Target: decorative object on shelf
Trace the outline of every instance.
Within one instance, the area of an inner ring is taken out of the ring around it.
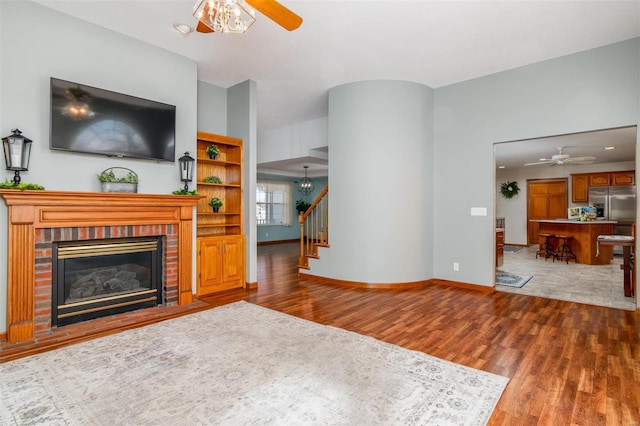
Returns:
[[[314,183],[309,177],[308,179],[307,172],[308,166],[304,166],[305,171],[305,175],[303,179],[299,182],[299,191],[306,195],[310,194],[313,191],[314,187]]]
[[[516,181],[511,182],[507,181],[502,183],[500,189],[500,191],[503,197],[509,199],[518,194],[520,190]]]
[[[215,159],[220,152],[218,147],[215,145],[209,145],[206,149],[206,153],[209,155],[210,159]]]
[[[203,182],[208,183],[222,184],[223,182],[221,178],[217,176],[208,176],[203,179]]]
[[[13,180],[15,185],[21,184],[20,171],[27,171],[29,164],[32,139],[31,140],[21,135],[21,131],[17,128],[12,130],[12,135],[2,138],[5,159],[6,165],[6,169],[15,172],[14,178]]]
[[[190,190],[182,188],[178,190],[172,192],[173,195],[199,195],[197,191],[198,190]]]
[[[181,181],[184,182],[184,190],[189,192],[188,183],[192,181],[193,177],[193,171],[194,167],[195,159],[189,155],[189,152],[185,152],[183,156],[179,158],[180,176]]]
[[[29,190],[44,190],[45,188],[39,184],[31,183],[20,183],[16,185],[15,182],[7,180],[7,181],[0,183],[0,189],[6,189]]]
[[[219,208],[222,207],[223,203],[221,199],[217,197],[212,197],[214,198],[211,198],[208,204],[212,207],[214,213],[219,211]]]
[[[296,201],[296,209],[300,215],[301,214],[302,214],[308,210],[311,205],[311,204],[299,199],[299,200]]]
[[[112,167],[104,170],[101,174],[97,175],[99,181],[102,182],[102,192],[114,192],[137,193],[138,178],[137,174],[128,168],[118,167]],[[117,169],[127,171],[126,175],[118,177],[114,171]]]

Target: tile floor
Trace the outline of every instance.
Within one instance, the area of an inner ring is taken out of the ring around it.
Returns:
[[[533,275],[532,279],[521,288],[496,285],[496,290],[501,291],[542,297],[635,311],[637,306],[633,297],[625,297],[623,290],[623,276],[619,266],[622,262],[622,257],[615,256],[610,265],[587,265],[561,262],[536,258],[535,253],[538,246],[529,246],[514,252],[504,252],[504,264],[496,270],[500,272],[508,272],[523,275]]]

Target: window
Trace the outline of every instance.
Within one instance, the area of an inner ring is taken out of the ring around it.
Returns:
[[[291,226],[292,197],[293,187],[292,183],[279,181],[257,181],[256,202],[257,225],[274,225]]]

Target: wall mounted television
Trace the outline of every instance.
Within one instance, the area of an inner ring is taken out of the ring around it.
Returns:
[[[51,77],[51,94],[50,149],[110,156],[175,162],[175,122],[176,110],[175,106],[59,79]]]

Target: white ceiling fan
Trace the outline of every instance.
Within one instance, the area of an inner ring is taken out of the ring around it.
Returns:
[[[596,157],[592,156],[571,157],[569,154],[564,153],[564,149],[569,147],[558,147],[558,154],[553,155],[550,159],[542,159],[538,162],[526,163],[525,166],[545,165],[557,165],[572,164],[581,165],[592,164],[596,159]]]

